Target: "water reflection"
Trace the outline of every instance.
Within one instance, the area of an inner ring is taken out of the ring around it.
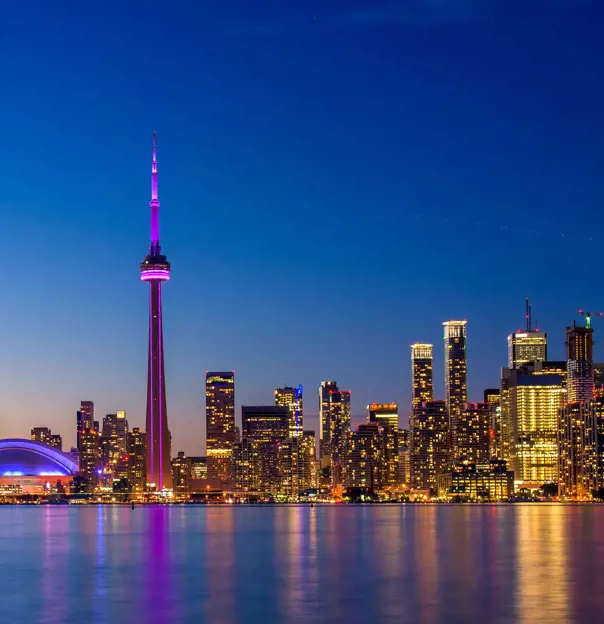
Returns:
[[[599,622],[604,581],[600,572],[604,548],[604,507],[530,505],[498,506],[326,506],[140,507],[135,511],[122,507],[0,508],[0,580],[4,592],[0,607],[0,622],[131,623],[187,622],[228,623],[283,622],[287,624],[317,622],[415,622],[434,624],[454,622]]]

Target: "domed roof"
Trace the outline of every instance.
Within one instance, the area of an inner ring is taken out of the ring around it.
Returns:
[[[40,442],[24,439],[1,439],[0,444],[0,476],[64,476],[75,475],[78,470],[78,466],[71,456]]]

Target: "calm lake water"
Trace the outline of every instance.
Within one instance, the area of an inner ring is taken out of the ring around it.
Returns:
[[[99,623],[228,622],[365,622],[471,623],[476,622],[604,622],[604,507],[578,507],[544,504],[491,506],[209,506],[141,507],[96,506],[0,507],[0,622]]]

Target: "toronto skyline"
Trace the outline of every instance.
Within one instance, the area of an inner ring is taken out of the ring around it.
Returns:
[[[0,218],[7,263],[0,320],[2,327],[0,437],[26,437],[31,427],[46,425],[64,436],[65,447],[76,446],[74,416],[81,400],[93,400],[99,415],[125,409],[131,426],[145,426],[149,299],[137,275],[148,226],[149,147],[152,130],[159,132],[162,187],[162,250],[175,266],[164,306],[165,365],[172,452],[200,453],[205,443],[205,371],[236,371],[236,420],[240,421],[241,405],[269,405],[276,387],[304,385],[304,427],[318,430],[318,386],[327,378],[352,391],[352,421],[363,421],[368,403],[397,401],[405,427],[411,403],[410,343],[434,344],[434,396],[445,399],[442,322],[466,319],[468,400],[479,401],[485,388],[496,387],[507,360],[507,336],[524,326],[524,300],[530,296],[536,326],[548,334],[548,358],[564,360],[564,331],[582,308],[599,312],[604,306],[595,278],[603,239],[601,152],[604,131],[599,119],[604,103],[599,32],[603,9],[594,2],[479,3],[456,3],[408,3],[416,9],[396,9],[385,3],[334,3],[328,10],[311,1],[299,9],[271,1],[253,9],[240,0],[203,8],[186,1],[165,15],[156,1],[142,14],[137,4],[56,7],[37,2],[35,13],[14,3],[4,11],[0,53],[9,60],[0,71],[4,84],[12,85],[0,100],[2,119]],[[597,332],[593,360],[604,360]],[[604,331],[604,321],[594,319],[595,332]],[[54,45],[60,28],[63,45]]]

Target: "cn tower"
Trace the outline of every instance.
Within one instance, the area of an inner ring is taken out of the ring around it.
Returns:
[[[146,422],[147,470],[147,484],[155,490],[172,489],[171,458],[171,445],[167,417],[167,407],[165,386],[161,293],[162,283],[170,280],[170,264],[162,253],[159,241],[159,209],[156,146],[156,136],[154,132],[153,139],[151,199],[149,203],[151,219],[151,239],[149,252],[141,264],[141,280],[149,283],[150,289],[149,316],[149,338]]]

